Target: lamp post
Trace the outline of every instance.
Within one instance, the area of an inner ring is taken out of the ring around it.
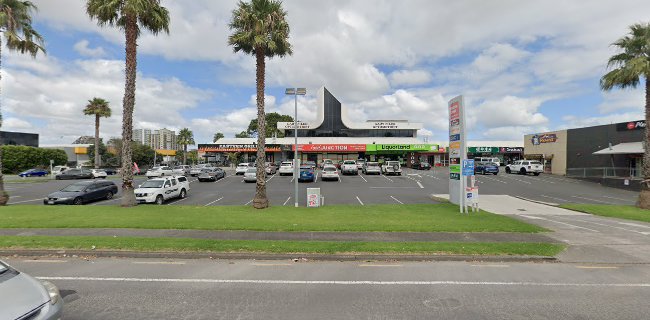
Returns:
[[[297,207],[299,206],[298,201],[298,183],[300,162],[298,158],[298,147],[297,132],[298,128],[297,121],[297,95],[306,95],[306,88],[286,88],[285,93],[287,95],[294,95],[295,104],[294,117],[294,174],[293,172],[294,180],[294,206]]]

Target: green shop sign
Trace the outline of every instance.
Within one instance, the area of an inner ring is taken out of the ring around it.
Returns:
[[[460,174],[461,170],[461,166],[458,164],[451,164],[453,165],[449,165],[449,169],[450,173],[453,173]]]
[[[499,147],[468,147],[468,152],[471,153],[499,153]]]
[[[438,151],[438,145],[434,144],[367,144],[366,147],[366,152],[394,152],[398,153],[403,152],[425,152]]]

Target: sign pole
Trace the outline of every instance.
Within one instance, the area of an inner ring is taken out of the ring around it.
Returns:
[[[459,205],[459,212],[463,214],[466,201],[465,186],[466,188],[466,179],[461,169],[463,162],[467,156],[465,129],[465,117],[463,95],[450,99],[448,106],[449,116],[449,168],[450,172],[449,181],[449,198],[450,202]]]

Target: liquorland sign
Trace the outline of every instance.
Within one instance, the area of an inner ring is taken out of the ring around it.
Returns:
[[[366,147],[366,151],[387,152],[438,152],[439,148],[438,145],[432,144],[367,144]]]

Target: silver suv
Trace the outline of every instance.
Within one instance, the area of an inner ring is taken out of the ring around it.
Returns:
[[[382,165],[381,169],[382,173],[386,175],[401,175],[402,173],[401,166],[399,161],[387,161]]]

